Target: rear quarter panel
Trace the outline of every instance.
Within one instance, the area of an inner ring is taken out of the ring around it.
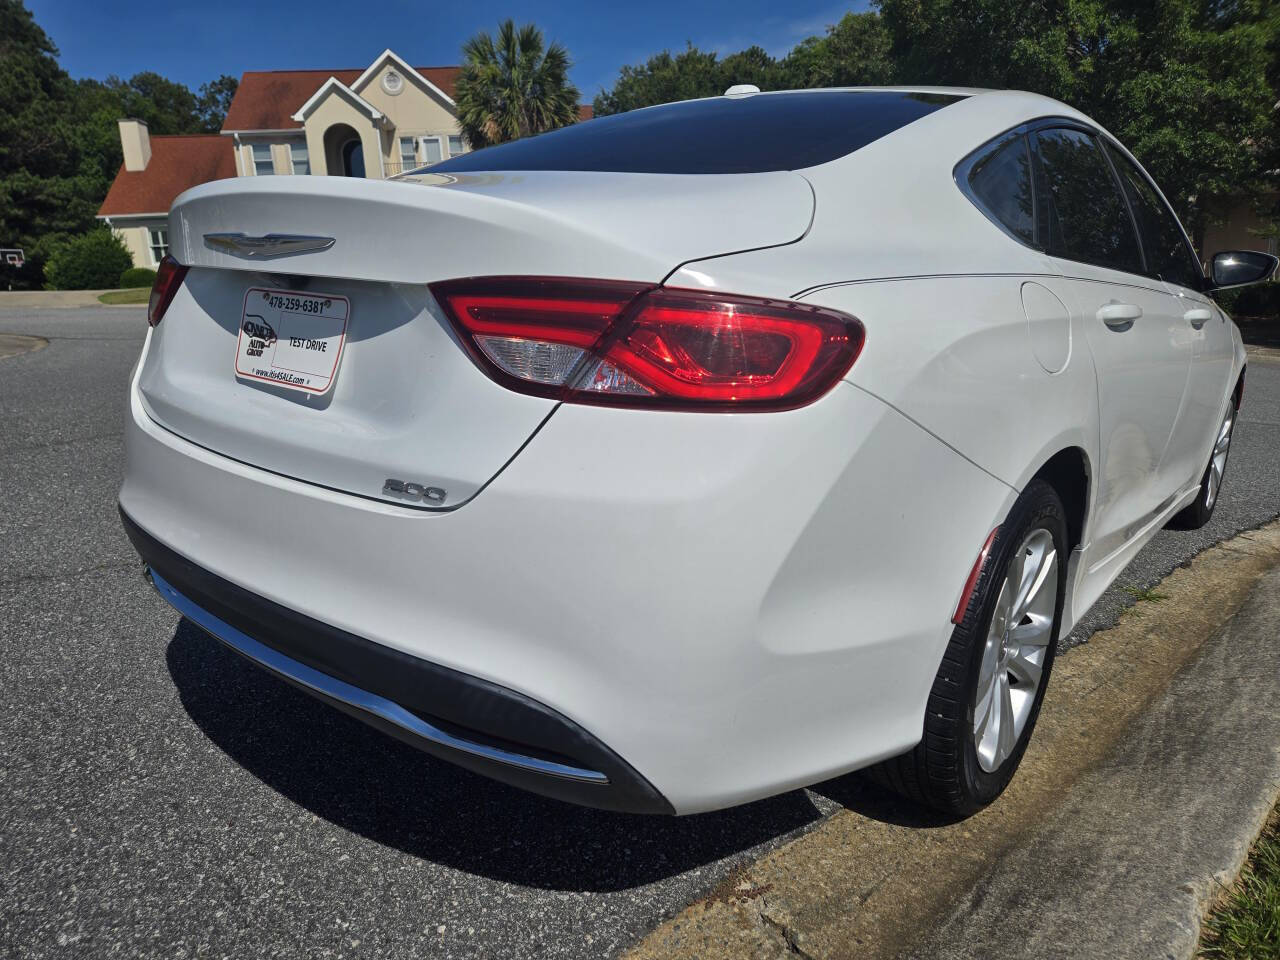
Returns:
[[[818,290],[803,299],[857,315],[868,331],[863,352],[846,379],[894,407],[991,474],[1020,490],[1051,455],[1067,447],[1083,448],[1091,464],[1096,462],[1098,399],[1094,367],[1067,287],[1054,277],[1024,275],[935,277],[848,284]],[[1048,290],[1060,300],[1069,316],[1028,318],[1022,291],[1028,285]],[[1065,337],[1066,362],[1053,373],[1046,369],[1033,346],[1037,340],[1060,342]]]
[[[866,346],[846,379],[887,403],[995,477],[1020,489],[1050,456],[1065,447],[1078,446],[1096,463],[1097,431],[1096,376],[1071,293],[1047,257],[1014,241],[977,209],[954,183],[954,167],[968,154],[1008,129],[1039,116],[1083,116],[1056,101],[1026,93],[1000,92],[975,96],[941,109],[845,157],[801,172],[813,184],[816,200],[813,225],[803,239],[791,245],[686,264],[666,283],[796,299],[835,308],[857,316],[866,327]],[[1059,317],[1028,316],[1021,291],[1028,282],[1044,287],[1063,305]],[[1045,343],[1055,344],[1056,361],[1043,364]]]

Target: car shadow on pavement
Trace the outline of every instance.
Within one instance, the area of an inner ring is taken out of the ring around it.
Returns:
[[[305,694],[247,662],[183,618],[167,648],[166,662],[184,708],[206,737],[251,774],[305,809],[347,830],[425,860],[497,880],[550,890],[599,892],[630,889],[737,854],[815,823],[822,815],[802,790],[728,810],[682,818],[627,815],[579,807],[517,790],[443,762],[376,731]]]
[[[937,812],[906,800],[901,796],[879,785],[862,772],[856,772],[811,786],[809,790],[865,818],[897,826],[919,829],[938,828],[952,825],[965,818]]]

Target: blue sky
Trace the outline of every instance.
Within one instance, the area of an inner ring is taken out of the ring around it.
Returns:
[[[362,68],[388,46],[417,66],[457,64],[461,43],[479,29],[492,29],[505,17],[537,23],[548,37],[564,43],[575,62],[571,76],[587,102],[604,86],[612,86],[621,65],[638,63],[662,49],[681,50],[687,42],[725,54],[756,43],[778,56],[805,37],[822,31],[849,10],[866,9],[868,0],[785,2],[774,0],[715,0],[708,2],[573,3],[544,0],[516,5],[485,1],[455,3],[424,0],[311,0],[305,4],[272,0],[225,0],[199,3],[27,0],[28,7],[61,51],[61,64],[75,77],[127,76],[149,69],[194,88],[224,72],[238,76],[245,70]]]

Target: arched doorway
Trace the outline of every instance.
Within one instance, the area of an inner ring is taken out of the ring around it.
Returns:
[[[362,177],[366,175],[362,140],[356,130],[349,125],[338,123],[325,130],[324,139],[326,166],[330,175]]]

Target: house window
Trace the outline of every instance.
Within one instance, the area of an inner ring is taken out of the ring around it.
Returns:
[[[467,152],[463,139],[461,135],[450,135],[448,141],[449,153],[450,157],[457,156]]]
[[[429,165],[441,162],[443,155],[442,141],[440,137],[432,136],[428,136],[420,138],[425,165]]]
[[[413,137],[402,137],[399,139],[400,149],[401,172],[410,170],[417,166],[415,147],[415,142]]]
[[[271,148],[269,144],[252,144],[252,153],[255,175],[270,175],[274,173],[274,167],[271,155]]]
[[[299,144],[295,143],[290,146],[293,173],[297,175],[304,175],[309,174],[309,156],[306,144]]]
[[[169,252],[169,245],[167,229],[151,228],[149,232],[149,245],[153,264],[158,265]]]

